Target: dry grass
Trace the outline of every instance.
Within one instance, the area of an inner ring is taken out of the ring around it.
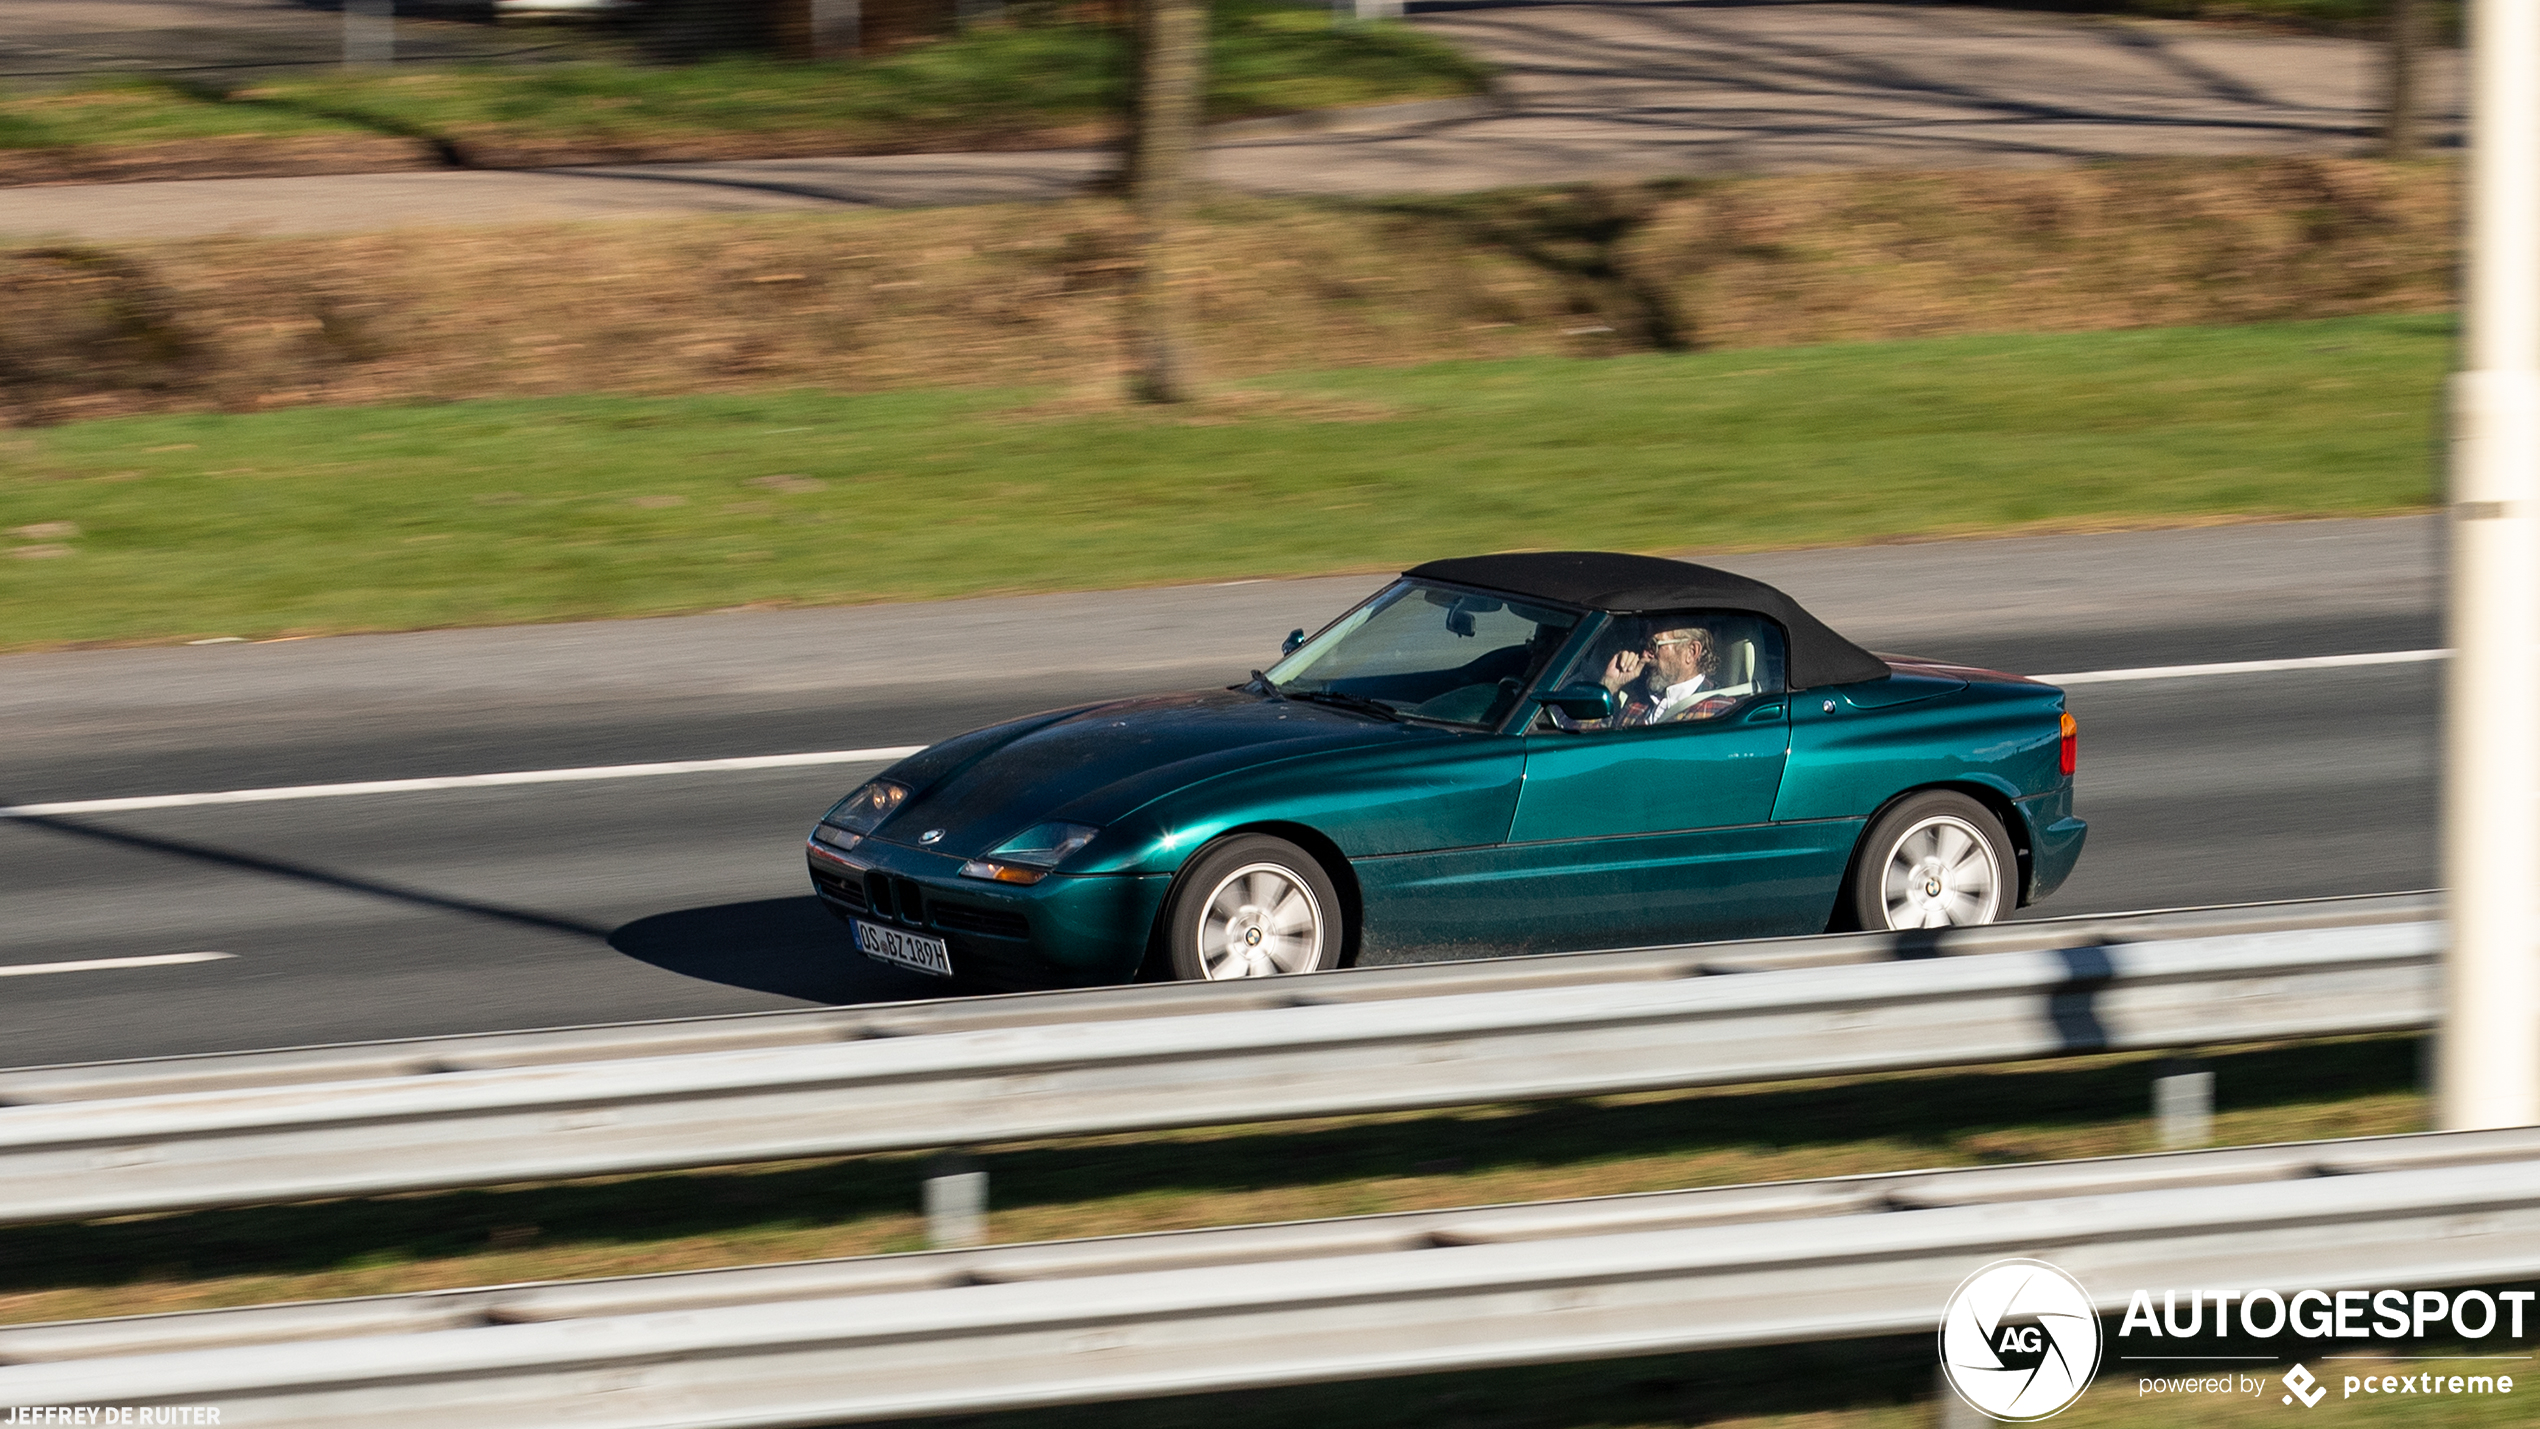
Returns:
[[[1985,332],[2051,332],[2437,310],[2452,303],[2456,180],[2451,166],[2303,161],[2127,164],[2052,173],[1855,174],[1599,188],[1366,204],[1225,198],[1213,207],[1174,278],[1196,296],[1205,366],[1217,376],[1448,359],[1783,345]],[[39,423],[133,413],[599,392],[669,394],[812,386],[853,391],[923,387],[1056,386],[1098,403],[1116,391],[1127,219],[1114,202],[894,213],[31,249],[0,253],[0,421]]]

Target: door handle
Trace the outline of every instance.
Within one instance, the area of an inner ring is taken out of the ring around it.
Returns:
[[[1782,703],[1777,702],[1759,706],[1749,712],[1744,722],[1764,722],[1782,719],[1786,712],[1786,708]]]

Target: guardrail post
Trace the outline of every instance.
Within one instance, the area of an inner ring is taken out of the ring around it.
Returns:
[[[854,57],[860,53],[862,46],[862,0],[808,0],[806,46],[812,58]]]
[[[929,1248],[956,1248],[984,1244],[987,1238],[988,1175],[973,1156],[954,1151],[937,1157],[930,1163],[922,1190]]]
[[[2162,1063],[2163,1075],[2157,1076],[2153,1084],[2154,1109],[2161,1147],[2165,1150],[2191,1149],[2208,1145],[2212,1140],[2214,1073],[2206,1070],[2191,1070],[2191,1063],[2171,1059]]]
[[[342,0],[343,32],[342,63],[347,66],[386,65],[394,61],[394,0]]]
[[[1945,1367],[1935,1373],[1936,1403],[1934,1419],[1935,1429],[1994,1429],[1996,1422],[1976,1409],[1960,1396],[1952,1385]]]

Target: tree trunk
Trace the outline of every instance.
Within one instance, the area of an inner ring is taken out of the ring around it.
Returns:
[[[2416,0],[2387,0],[2387,30],[2384,119],[2381,137],[2381,153],[2388,159],[2412,158],[2419,149],[2417,83],[2420,17]]]
[[[1193,386],[1185,301],[1171,283],[1169,271],[1188,200],[1206,68],[1207,0],[1139,0],[1136,93],[1126,164],[1138,251],[1126,313],[1131,395],[1142,402],[1180,402],[1191,398]]]

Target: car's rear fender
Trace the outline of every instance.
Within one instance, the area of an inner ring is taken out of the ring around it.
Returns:
[[[1793,696],[1791,751],[1774,809],[1775,821],[1870,818],[1896,798],[1915,789],[1960,786],[1988,791],[2006,807],[2022,799],[2050,792],[2066,781],[2058,766],[2063,692],[2037,684],[1972,684],[1949,694],[1900,705],[1863,708],[1846,702],[1839,691],[1807,691]]]

